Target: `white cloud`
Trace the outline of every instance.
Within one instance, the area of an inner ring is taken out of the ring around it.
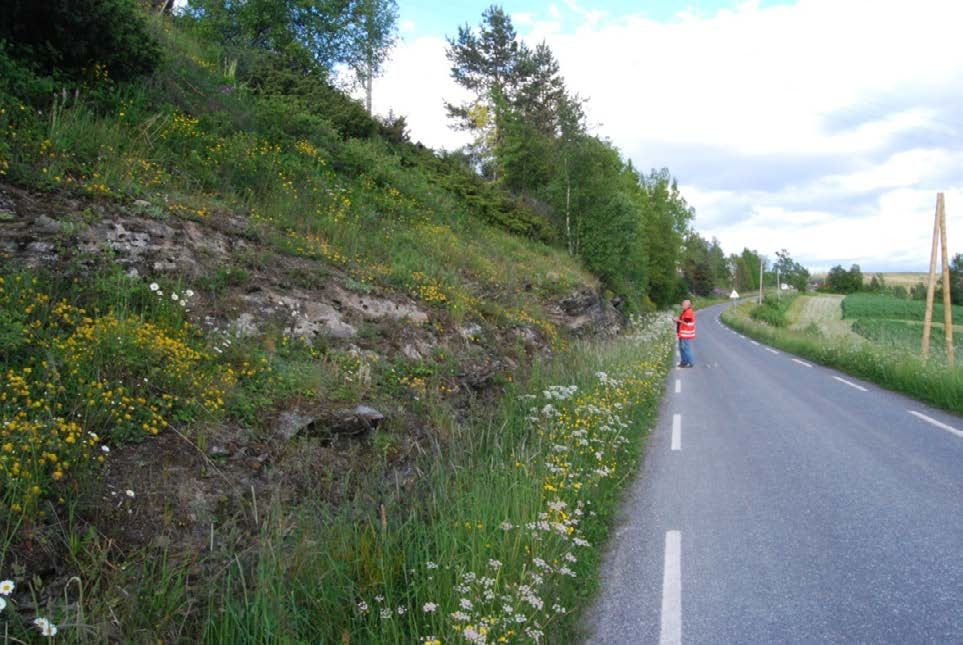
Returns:
[[[432,148],[456,148],[471,140],[464,132],[455,132],[450,128],[444,105],[446,100],[456,104],[468,98],[467,93],[450,78],[450,64],[445,55],[447,43],[443,38],[422,37],[396,47],[383,75],[373,83],[373,109],[375,113],[387,114],[389,110],[406,117],[412,139]]]
[[[854,262],[884,270],[887,262],[918,266],[927,265],[935,192],[946,191],[949,234],[963,240],[963,123],[961,116],[963,77],[963,50],[958,46],[963,4],[952,0],[800,0],[795,5],[762,8],[754,1],[712,14],[688,11],[665,23],[641,15],[618,18],[581,8],[574,0],[564,0],[524,16],[524,35],[531,45],[545,38],[560,61],[569,89],[591,99],[586,108],[593,132],[610,139],[641,169],[669,164],[698,214],[695,227],[706,236],[717,235],[730,253],[749,245],[769,254],[784,247],[803,262]],[[441,99],[458,100],[463,95],[451,80],[442,39],[419,39],[401,47],[374,95],[408,116],[414,138],[434,147],[455,147],[467,139],[447,128]],[[957,106],[945,103],[955,91]],[[580,27],[562,29],[576,20]]]

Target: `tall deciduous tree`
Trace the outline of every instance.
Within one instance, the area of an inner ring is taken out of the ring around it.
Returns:
[[[649,175],[639,178],[644,198],[644,232],[648,247],[648,267],[649,295],[656,304],[666,305],[676,301],[682,294],[683,286],[680,279],[679,263],[683,238],[695,213],[679,192],[677,183],[667,168],[652,170]]]
[[[810,276],[809,271],[799,263],[792,259],[789,253],[785,248],[776,253],[777,260],[773,267],[779,271],[779,281],[790,285],[800,291],[804,291],[807,287]]]
[[[365,89],[365,107],[370,115],[372,112],[372,99],[373,79],[381,73],[389,52],[396,40],[396,29],[398,10],[395,0],[358,0],[355,4],[346,62],[353,72],[357,83]]]
[[[226,44],[265,49],[299,60],[306,56],[328,74],[339,64],[345,64],[354,71],[359,82],[367,83],[368,77],[377,74],[393,42],[397,10],[393,0],[243,0],[190,0],[188,13],[197,19],[202,27]]]

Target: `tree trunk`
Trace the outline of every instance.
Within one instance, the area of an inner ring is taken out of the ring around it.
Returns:
[[[574,255],[573,245],[572,241],[570,221],[570,202],[571,186],[568,177],[566,177],[566,205],[565,214],[566,236],[568,249],[570,256]]]
[[[372,115],[372,100],[373,78],[373,52],[369,46],[367,54],[365,86],[366,92],[366,109],[369,115]]]

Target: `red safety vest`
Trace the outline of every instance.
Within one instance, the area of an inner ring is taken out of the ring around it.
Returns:
[[[682,321],[678,326],[677,331],[678,338],[683,339],[694,339],[696,335],[695,332],[695,318],[694,311],[690,308],[683,311],[680,317]]]

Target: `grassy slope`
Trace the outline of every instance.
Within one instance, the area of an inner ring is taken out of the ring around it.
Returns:
[[[548,230],[539,218],[458,168],[414,146],[348,138],[291,97],[258,97],[234,85],[220,53],[170,25],[159,25],[170,58],[146,86],[119,87],[101,79],[38,110],[13,93],[0,94],[0,166],[19,198],[13,225],[36,225],[43,213],[56,222],[55,259],[39,270],[16,266],[20,252],[6,253],[0,292],[0,343],[5,369],[0,402],[4,433],[0,574],[18,583],[7,614],[11,631],[26,639],[33,611],[48,612],[67,640],[395,642],[488,629],[519,641],[528,637],[475,588],[477,610],[456,618],[466,574],[492,579],[498,594],[511,594],[528,627],[556,636],[572,632],[575,611],[585,598],[616,491],[639,457],[640,438],[655,412],[672,344],[665,320],[640,327],[639,335],[610,344],[577,345],[562,362],[542,367],[545,349],[565,350],[569,342],[545,313],[545,303],[598,282],[563,252],[533,238]],[[264,285],[319,295],[333,283],[350,293],[414,302],[429,313],[429,323],[363,324],[354,347],[333,341],[294,342],[280,325],[243,344],[222,331],[246,293]],[[212,237],[227,230],[246,243],[228,256],[200,262],[193,272],[125,274],[106,254],[73,254],[82,233],[121,218],[148,227],[154,221],[181,231],[189,225]],[[352,441],[310,434],[282,444],[271,434],[274,415],[292,406],[330,410],[372,402],[390,416],[377,430]],[[399,347],[410,338],[432,339],[435,348],[419,360],[405,357]],[[540,393],[551,385],[579,385],[579,394],[560,400]],[[510,391],[540,399],[494,399],[520,377],[532,379]],[[544,518],[566,529],[528,530]],[[482,330],[465,339],[459,330],[477,322]],[[599,369],[619,375],[617,384],[599,380]],[[528,409],[554,403],[558,417]],[[525,598],[522,585],[536,590],[540,604]],[[503,372],[481,379],[493,363]]]

